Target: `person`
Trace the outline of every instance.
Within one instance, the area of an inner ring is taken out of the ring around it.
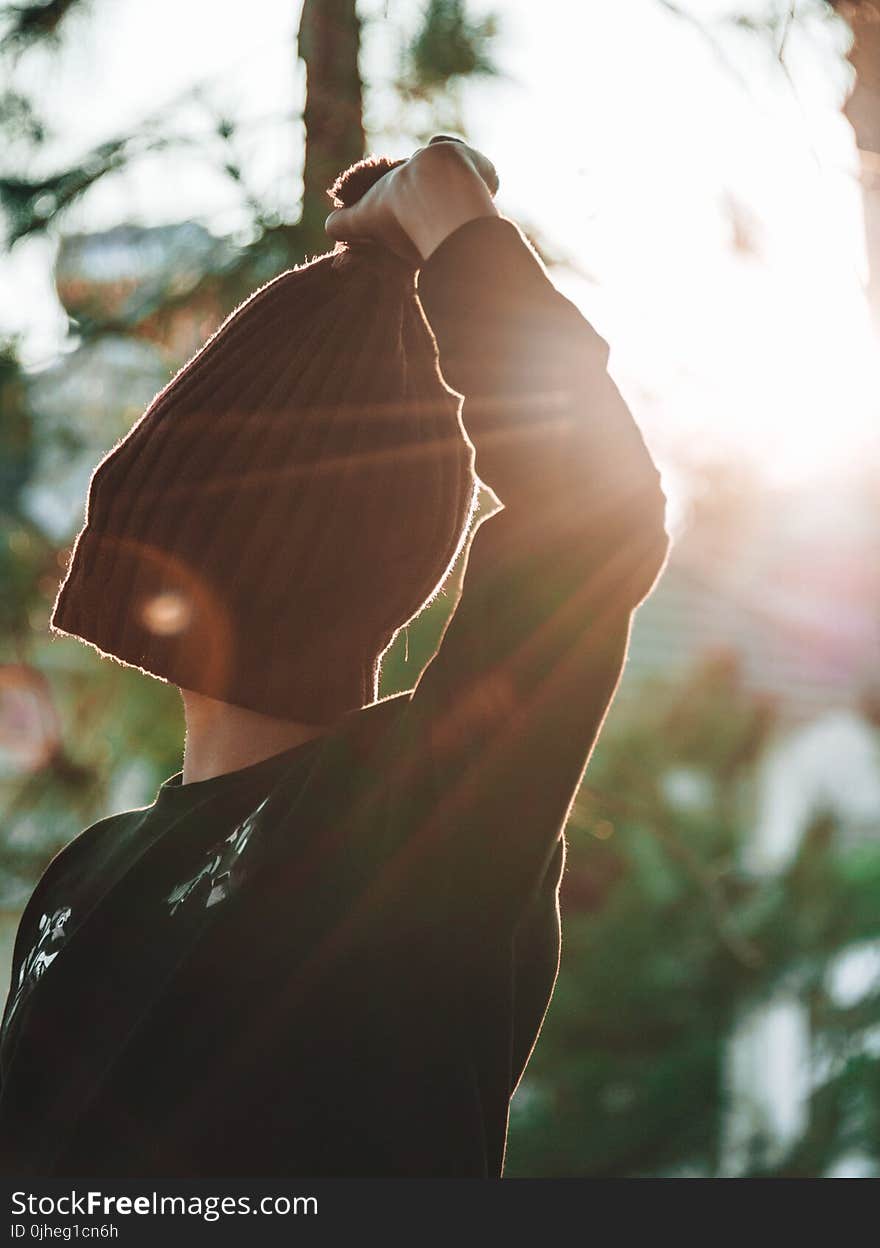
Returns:
[[[163,783],[152,805],[106,818],[74,839],[49,865],[21,919],[0,1046],[0,1156],[6,1174],[52,1176],[501,1176],[511,1098],[527,1065],[555,984],[560,952],[558,893],[565,857],[564,824],[624,665],[633,611],[654,586],[668,552],[660,478],[606,367],[608,346],[553,284],[519,227],[496,210],[492,163],[463,142],[440,136],[405,161],[366,161],[340,180],[327,228],[337,249],[268,284],[231,317],[94,473],[85,524],[56,604],[54,626],[180,687],[188,720],[183,770]],[[376,698],[381,648],[433,596],[461,550],[467,552],[463,587],[435,654],[408,692]],[[477,476],[500,503],[474,523]]]

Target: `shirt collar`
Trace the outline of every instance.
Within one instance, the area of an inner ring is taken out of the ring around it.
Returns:
[[[240,787],[245,788],[256,786],[280,772],[303,756],[309,755],[314,747],[326,739],[324,735],[319,735],[255,763],[206,779],[184,784],[182,770],[165,780],[160,786],[154,803],[154,807],[166,809],[188,806]]]

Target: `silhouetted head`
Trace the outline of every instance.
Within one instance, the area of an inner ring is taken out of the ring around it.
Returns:
[[[53,630],[80,637],[107,655],[174,684],[272,716],[323,724],[376,699],[379,659],[397,630],[419,612],[441,585],[464,540],[476,497],[472,451],[459,419],[459,401],[441,381],[434,341],[417,299],[414,268],[375,244],[342,246],[276,278],[241,305],[157,397],[127,435],[98,465],[90,483],[85,522],[52,614]],[[331,189],[338,202],[350,205],[398,161],[366,161],[351,168]]]

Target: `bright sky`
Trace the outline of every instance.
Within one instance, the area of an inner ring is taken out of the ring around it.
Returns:
[[[501,174],[500,205],[578,272],[556,270],[555,278],[612,343],[612,370],[659,456],[683,440],[746,450],[780,480],[808,477],[861,458],[872,439],[877,366],[862,286],[866,269],[853,135],[839,112],[849,75],[843,24],[820,19],[816,0],[802,0],[786,45],[786,76],[770,38],[718,23],[726,12],[761,12],[754,0],[681,0],[679,8],[699,15],[705,32],[658,0],[502,0],[470,7],[501,12],[496,57],[502,77],[466,88],[462,106],[472,140],[492,156]],[[302,144],[292,117],[300,104],[304,78],[292,52],[299,7],[295,0],[93,0],[92,13],[70,25],[65,50],[27,71],[57,132],[59,158],[123,131],[204,81],[209,98],[250,123],[241,142],[244,166],[253,187],[290,214]],[[244,220],[235,188],[214,176],[195,153],[155,156],[93,191],[67,219],[69,229],[97,229],[128,219],[149,223],[195,217],[219,232],[238,228]],[[0,331],[20,331],[29,363],[48,362],[59,347],[64,327],[50,283],[51,241],[24,241],[0,266]],[[378,150],[406,151],[406,137],[379,134],[400,118],[382,82],[395,58],[388,32],[412,18],[412,0],[369,0],[363,12],[389,16],[369,29],[363,68],[375,83],[369,111]],[[197,133],[210,129],[210,117],[198,103],[182,103],[177,117]],[[733,249],[732,210],[752,243],[751,255]]]

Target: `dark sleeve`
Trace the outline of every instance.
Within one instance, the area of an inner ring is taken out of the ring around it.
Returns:
[[[512,221],[483,217],[459,228],[433,253],[420,272],[418,289],[423,309],[437,341],[441,369],[448,386],[464,396],[463,421],[476,450],[476,472],[504,506],[481,522],[469,546],[461,596],[434,657],[422,674],[401,717],[397,769],[399,789],[415,852],[428,855],[449,883],[516,914],[549,863],[623,667],[632,611],[649,592],[665,560],[664,500],[659,477],[631,415],[606,371],[608,347],[570,302],[556,291],[539,259]]]

